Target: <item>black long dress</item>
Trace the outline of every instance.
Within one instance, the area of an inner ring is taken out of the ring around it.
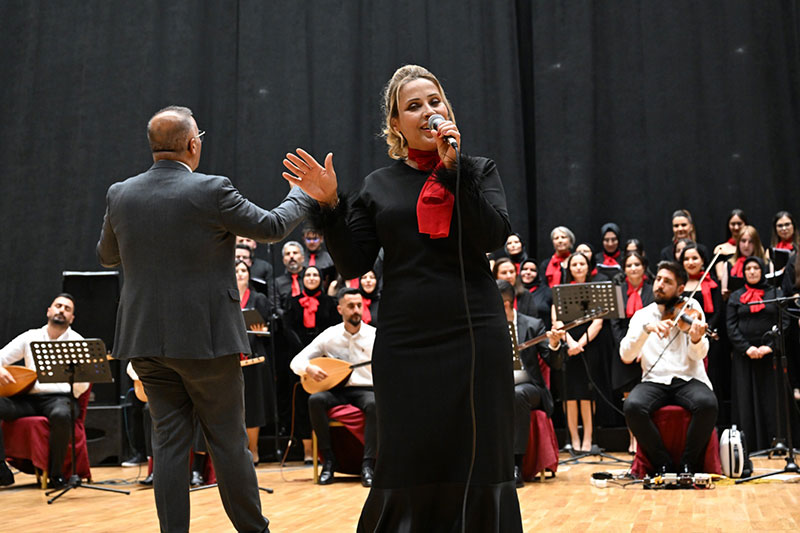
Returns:
[[[400,161],[367,175],[358,196],[348,211],[343,195],[337,209],[320,213],[328,248],[344,278],[354,278],[371,269],[381,245],[385,251],[380,323],[374,346],[372,363],[378,419],[378,453],[374,482],[361,515],[358,531],[405,532],[418,531],[455,532],[460,530],[460,513],[472,448],[472,428],[469,391],[471,352],[456,243],[459,230],[455,211],[447,238],[435,239],[419,233],[416,212],[417,200],[428,175]],[[503,188],[493,160],[462,157],[460,205],[462,210],[464,267],[475,341],[474,403],[477,428],[475,460],[467,504],[467,532],[522,532],[520,512],[513,476],[513,368],[506,320],[497,286],[488,267],[487,252],[501,247],[510,231]],[[452,192],[455,188],[455,172],[438,169],[434,175]]]
[[[768,448],[777,432],[777,422],[775,388],[775,379],[773,369],[773,353],[759,359],[750,359],[745,352],[751,346],[767,345],[776,350],[775,342],[772,337],[763,336],[777,323],[777,308],[775,304],[768,304],[759,312],[751,312],[749,306],[739,301],[748,286],[731,293],[727,306],[727,318],[728,334],[734,350],[732,364],[732,421],[745,433],[748,452]],[[779,297],[782,290],[766,286],[763,300]]]
[[[242,367],[244,383],[245,417],[246,428],[260,427],[266,424],[266,387],[273,386],[267,375],[271,375],[268,365],[262,363]],[[242,303],[244,309],[256,309],[264,317],[269,317],[269,306],[267,296],[250,289],[248,300]],[[253,335],[248,335],[251,351],[251,357],[263,356],[267,354],[264,337]]]

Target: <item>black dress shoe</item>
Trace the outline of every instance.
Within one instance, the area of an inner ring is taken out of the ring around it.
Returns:
[[[200,486],[205,484],[205,481],[201,473],[197,471],[192,471],[191,479],[190,484],[192,486]]]
[[[14,476],[10,469],[4,461],[0,461],[0,486],[8,486],[14,484]]]
[[[139,481],[139,484],[147,486],[151,486],[153,483],[153,474],[152,472],[149,474],[143,479]]]
[[[361,473],[361,482],[362,486],[369,488],[373,485],[374,472],[372,466],[362,466]]]
[[[322,471],[318,481],[320,485],[325,485],[333,483],[335,469],[334,462],[330,460],[326,460],[323,464]]]
[[[514,467],[514,477],[516,488],[521,488],[524,486],[524,482],[521,470],[521,467],[520,467],[516,465]]]
[[[56,474],[49,477],[48,488],[53,489],[57,489],[62,488],[66,486],[66,481],[62,474]]]

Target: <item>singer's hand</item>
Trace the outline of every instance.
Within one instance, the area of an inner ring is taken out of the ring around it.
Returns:
[[[435,138],[437,145],[437,149],[441,160],[448,169],[453,168],[456,164],[456,153],[452,146],[445,140],[446,135],[456,140],[460,150],[460,134],[455,124],[451,121],[445,119],[439,126],[435,133]]]
[[[758,348],[754,346],[750,346],[746,351],[746,354],[749,358],[754,359],[758,359],[761,357]]]
[[[772,353],[773,351],[771,347],[769,346],[763,345],[757,348],[760,355],[759,359],[760,358],[762,358]]]
[[[336,175],[333,165],[333,153],[328,153],[325,159],[325,167],[321,166],[312,156],[302,149],[298,147],[296,156],[294,153],[287,153],[283,163],[289,172],[283,172],[282,176],[291,184],[297,185],[312,198],[318,201],[321,205],[334,206],[337,202],[337,182]]]

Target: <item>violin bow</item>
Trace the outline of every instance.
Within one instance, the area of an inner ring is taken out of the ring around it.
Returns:
[[[698,289],[700,289],[704,280],[709,274],[714,265],[717,261],[722,251],[718,251],[713,258],[709,265],[705,270],[698,283],[690,294],[686,299],[692,299],[696,293]],[[683,306],[675,319],[675,322],[677,325],[681,317],[685,312],[686,306]]]

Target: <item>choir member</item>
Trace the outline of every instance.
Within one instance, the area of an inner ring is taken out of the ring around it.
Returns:
[[[359,282],[359,292],[362,297],[362,321],[367,324],[377,327],[378,315],[380,299],[379,283],[375,272],[371,270],[361,276]]]
[[[544,273],[544,279],[550,287],[561,284],[564,276],[565,261],[572,251],[575,245],[575,235],[570,229],[564,226],[558,226],[551,231],[550,236],[554,251],[553,255],[547,261],[543,261],[540,265],[540,272]]]
[[[524,289],[530,293],[536,310],[536,314],[531,316],[537,317],[543,320],[548,331],[551,326],[551,320],[550,311],[553,301],[552,290],[542,279],[538,273],[538,266],[535,259],[529,258],[522,262],[520,266],[520,270],[519,279]]]
[[[596,254],[595,259],[596,264],[600,264],[610,266],[622,266],[622,253],[620,249],[620,229],[618,225],[612,222],[604,224],[601,228],[601,232],[602,250]]]
[[[518,233],[511,233],[507,238],[504,246],[504,250],[507,255],[513,262],[518,274],[521,262],[527,259],[527,255],[524,244],[521,237]]]
[[[721,281],[723,298],[727,298],[731,291],[729,286],[733,285],[732,278],[737,278],[741,281],[744,277],[743,266],[746,259],[752,256],[758,257],[764,261],[766,260],[766,254],[757,231],[755,227],[746,224],[742,229],[737,240],[734,255],[725,262],[725,268]],[[766,269],[770,271],[770,263],[766,262]]]
[[[525,315],[537,318],[539,317],[536,303],[532,294],[523,287],[520,278],[517,274],[517,268],[509,257],[501,257],[494,262],[493,273],[496,280],[503,280],[508,282],[514,287],[515,293],[514,308]],[[547,312],[549,315],[549,307]]]

